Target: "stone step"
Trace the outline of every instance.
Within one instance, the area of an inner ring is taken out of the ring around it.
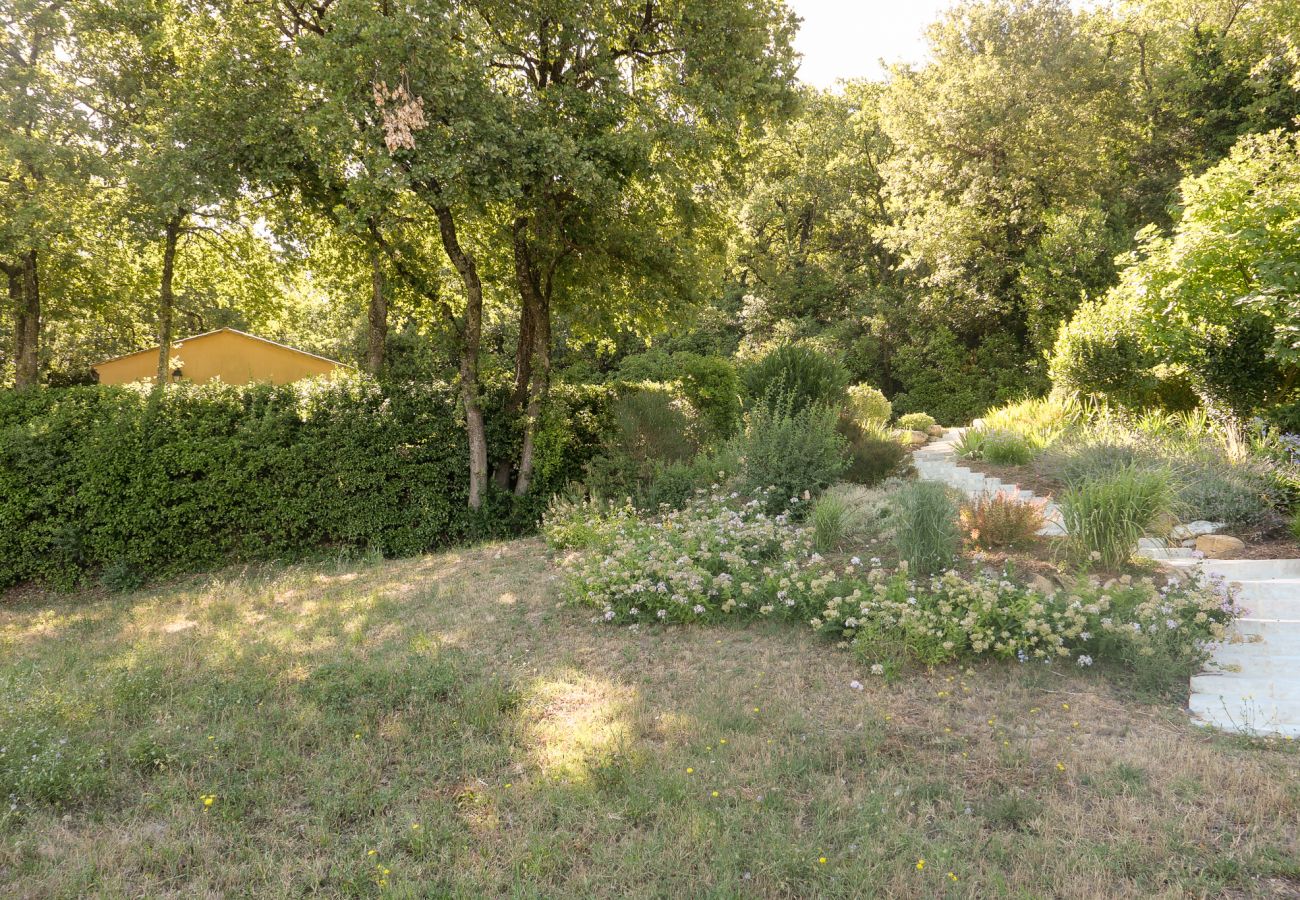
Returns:
[[[1179,559],[1200,559],[1203,555],[1194,550],[1181,547],[1155,547],[1149,546],[1145,547],[1139,546],[1136,555],[1160,561]]]
[[[1266,645],[1229,645],[1246,647],[1259,646],[1255,651],[1238,651],[1227,649],[1221,649],[1205,664],[1203,674],[1216,674],[1233,673],[1257,677],[1279,678],[1291,678],[1300,677],[1300,654],[1280,654],[1270,651]]]

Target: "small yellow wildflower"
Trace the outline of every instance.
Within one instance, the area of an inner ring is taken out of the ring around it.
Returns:
[[[958,880],[957,876],[952,872],[948,872],[947,877],[953,882],[957,882]]]
[[[711,792],[711,797],[716,798],[720,796],[720,795],[718,791],[715,790]]]
[[[925,859],[919,859],[916,864],[916,870],[920,871],[924,870],[925,864]]]
[[[411,828],[414,831],[419,831],[421,827],[420,823],[412,823]]]
[[[512,783],[507,782],[504,786],[506,788],[510,788],[513,786]]]
[[[822,856],[818,859],[819,864],[823,864],[823,865],[827,863],[827,857],[823,856]]]
[[[760,712],[760,708],[758,707],[754,707],[753,710],[754,713],[758,713]]]
[[[1065,771],[1065,767],[1062,762],[1057,762],[1056,764],[1056,768],[1060,771]]]
[[[719,743],[723,745],[727,744],[727,739],[720,739]]]
[[[203,803],[205,809],[212,807],[215,801],[216,797],[215,795],[202,795],[200,799]]]
[[[372,856],[372,857],[377,855],[377,850],[375,849],[371,849],[367,851],[368,856]]]
[[[686,771],[687,774],[693,774],[694,770],[693,767],[687,767],[685,771]]]

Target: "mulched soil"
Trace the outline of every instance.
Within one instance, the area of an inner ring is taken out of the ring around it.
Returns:
[[[1053,479],[1047,478],[1037,473],[1031,468],[1027,466],[997,465],[983,460],[964,460],[958,459],[956,464],[998,479],[1005,483],[1014,483],[1022,489],[1030,490],[1039,497],[1050,499],[1062,489],[1061,483]]]

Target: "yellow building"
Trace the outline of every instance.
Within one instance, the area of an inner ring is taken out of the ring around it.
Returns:
[[[230,328],[223,328],[172,342],[173,379],[202,383],[217,380],[230,384],[264,381],[280,384],[352,368],[342,363]],[[101,384],[112,385],[156,380],[159,348],[155,347],[105,361],[93,366]]]

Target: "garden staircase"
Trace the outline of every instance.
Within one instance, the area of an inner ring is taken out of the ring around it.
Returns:
[[[1039,498],[1031,491],[960,465],[954,449],[964,429],[949,429],[939,438],[913,452],[914,465],[920,478],[942,482],[971,498],[1002,493],[1007,493],[1024,501],[1042,501],[1046,524],[1039,531],[1040,536],[1062,536],[1065,532],[1060,508],[1048,498]]]
[[[1203,559],[1192,549],[1167,546],[1153,539],[1142,539],[1137,552],[1197,578],[1224,578],[1232,589],[1235,602],[1247,611],[1236,621],[1229,639],[1215,650],[1205,672],[1191,678],[1190,711],[1194,721],[1228,731],[1252,734],[1279,734],[1300,738],[1300,559],[1276,560],[1233,560]],[[954,449],[963,429],[949,429],[944,435],[912,453],[919,478],[943,482],[969,497],[1006,491],[1026,501],[1039,499],[1033,493],[960,465]],[[1047,523],[1040,533],[1049,537],[1065,534],[1060,508],[1048,498],[1043,504]]]
[[[1300,738],[1300,559],[1262,560],[1201,559],[1193,550],[1163,547],[1146,540],[1139,553],[1162,561],[1168,567],[1201,577],[1224,579],[1232,590],[1234,602],[1246,611],[1236,621],[1230,638],[1215,649],[1205,672],[1191,678],[1190,710],[1195,721],[1225,730],[1250,734],[1279,734]]]

